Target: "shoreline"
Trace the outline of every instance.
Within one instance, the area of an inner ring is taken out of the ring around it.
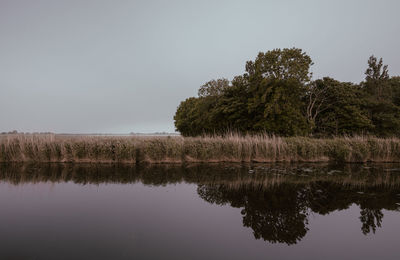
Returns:
[[[280,137],[263,135],[249,136],[230,135],[223,137],[187,137],[175,136],[165,137],[77,136],[66,136],[50,134],[40,135],[22,134],[0,136],[0,162],[37,162],[72,163],[101,163],[108,164],[112,163],[131,164],[147,163],[154,164],[218,163],[274,163],[278,162],[287,163],[299,162],[304,163],[324,163],[328,162],[345,163],[400,163],[400,138],[380,138],[369,136],[322,138],[298,137]]]

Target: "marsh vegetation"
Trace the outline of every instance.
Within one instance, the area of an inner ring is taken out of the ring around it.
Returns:
[[[293,162],[325,162],[329,161],[340,162],[400,162],[400,139],[395,137],[391,138],[381,138],[365,136],[351,137],[321,138],[299,137],[281,137],[262,135],[243,136],[234,134],[221,136],[185,137],[117,137],[85,136],[39,135],[4,135],[0,136],[0,162],[53,162],[132,163],[179,163],[202,162],[276,162],[280,161]]]

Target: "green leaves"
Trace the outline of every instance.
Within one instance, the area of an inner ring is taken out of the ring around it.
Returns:
[[[362,83],[363,90],[365,91],[365,108],[374,126],[374,134],[381,136],[387,136],[400,135],[400,117],[399,96],[400,82],[398,77],[389,78],[388,70],[388,66],[383,64],[382,58],[378,61],[376,57],[371,56],[368,61],[368,67],[365,73],[366,75],[365,82]]]
[[[248,61],[246,65],[246,71],[252,82],[256,78],[282,80],[294,79],[304,84],[310,81],[312,75],[309,70],[311,65],[313,65],[311,58],[304,52],[300,49],[294,48],[289,49],[285,48],[286,49],[275,49],[266,53],[260,52],[255,61]]]
[[[191,97],[182,102],[178,108],[174,117],[176,130],[185,136],[193,136],[205,134],[224,134],[229,131],[238,132],[243,134],[260,132],[285,136],[309,135],[325,136],[371,134],[382,136],[400,135],[400,77],[389,78],[387,65],[383,65],[383,61],[372,56],[368,61],[368,68],[365,73],[367,79],[359,85],[348,82],[342,82],[326,77],[322,79],[311,81],[312,74],[309,67],[314,64],[310,57],[300,49],[293,48],[289,49],[275,49],[265,53],[260,52],[254,61],[247,61],[245,74],[235,77],[231,82],[223,78],[210,81],[201,86],[198,92],[199,98]]]

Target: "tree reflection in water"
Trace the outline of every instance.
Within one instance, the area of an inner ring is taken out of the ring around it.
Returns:
[[[334,211],[347,209],[354,204],[360,207],[361,230],[363,234],[375,233],[377,229],[381,226],[384,214],[382,210],[399,211],[400,199],[400,169],[395,165],[373,165],[366,167],[362,165],[288,164],[253,165],[230,165],[224,164],[208,165],[204,164],[192,165],[138,165],[134,166],[111,164],[96,165],[90,164],[37,164],[33,165],[17,164],[0,164],[0,180],[17,185],[24,183],[51,182],[72,182],[84,185],[88,183],[92,184],[109,183],[131,183],[140,182],[146,185],[157,186],[182,182],[198,184],[197,191],[200,197],[209,203],[221,205],[229,205],[233,207],[242,209],[243,225],[252,229],[254,234],[255,238],[275,243],[297,244],[308,232],[308,220],[311,213],[326,215]]]
[[[255,238],[261,238],[268,241],[276,243],[277,242],[281,243],[294,244],[303,238],[308,231],[307,224],[308,209],[305,203],[305,193],[292,186],[282,185],[278,187],[267,190],[261,190],[243,189],[237,190],[227,189],[223,185],[215,186],[199,185],[198,190],[200,197],[209,202],[220,204],[228,204],[234,207],[243,208],[241,212],[243,216],[243,226],[253,229]]]
[[[252,228],[255,238],[274,243],[285,243],[289,245],[296,244],[305,236],[308,230],[308,218],[311,212],[325,215],[336,210],[346,209],[355,204],[361,208],[360,217],[362,225],[361,229],[364,234],[375,233],[377,227],[381,227],[383,216],[382,210],[399,210],[396,195],[400,190],[383,187],[364,187],[361,193],[359,188],[347,187],[336,183],[319,181],[300,185],[296,184],[284,183],[276,187],[265,189],[254,189],[250,188],[232,189],[222,185],[199,185],[198,190],[199,196],[208,202],[223,205],[227,204],[233,207],[242,208],[243,226]]]

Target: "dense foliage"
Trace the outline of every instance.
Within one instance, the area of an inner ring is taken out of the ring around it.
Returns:
[[[195,136],[205,134],[222,134],[231,131],[248,134],[260,132],[285,136],[307,135],[322,136],[371,134],[379,136],[400,136],[400,77],[389,77],[387,65],[383,65],[382,59],[371,56],[368,61],[365,80],[358,84],[343,82],[327,77],[321,79],[313,80],[310,68],[313,63],[310,57],[300,49],[292,48],[290,49],[276,49],[264,53],[260,52],[254,61],[247,61],[246,66],[246,71],[243,75],[237,76],[231,81],[224,79],[211,80],[199,88],[198,97],[188,98],[180,104],[174,117],[176,130],[185,136]]]

